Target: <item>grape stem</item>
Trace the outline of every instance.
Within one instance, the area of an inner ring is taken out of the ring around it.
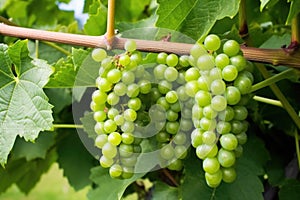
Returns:
[[[283,107],[283,106],[281,102],[280,101],[267,98],[258,96],[254,96],[253,98],[256,102],[257,101],[268,104],[280,107],[284,108]]]
[[[163,168],[162,171],[165,176],[170,180],[168,181],[172,181],[170,182],[174,185],[172,186],[178,187],[179,185],[172,175],[171,175],[167,169]]]
[[[79,129],[83,129],[84,128],[83,125],[75,124],[53,124],[52,127],[52,129],[63,128],[68,128]]]
[[[108,50],[112,49],[113,44],[115,35],[115,27],[114,25],[115,21],[114,16],[115,18],[115,0],[108,0],[108,6],[107,23],[107,31],[105,35],[105,38],[107,47],[106,47]]]
[[[239,14],[239,33],[242,38],[244,38],[248,36],[248,30],[246,14],[246,0],[242,0],[240,1]]]
[[[89,47],[94,47],[106,48],[107,44],[105,36],[91,36],[75,34],[56,32],[32,29],[29,28],[17,27],[4,24],[0,24],[0,34],[8,36],[24,38],[37,40],[48,41],[73,45]],[[280,48],[281,49],[264,49],[251,47],[241,46],[241,50],[243,51],[245,58],[251,61],[270,63],[274,65],[285,65],[300,68],[300,51],[296,51],[289,53]],[[159,52],[174,53],[180,55],[188,54],[193,44],[169,42],[167,46],[165,41],[135,40],[137,44],[137,50],[148,52]],[[118,49],[123,49],[127,38],[119,38],[115,37],[114,42],[112,47]]]
[[[300,117],[299,117],[294,109],[288,101],[277,85],[274,83],[270,85],[271,90],[272,90],[275,95],[279,100],[282,104],[285,110],[287,111],[291,118],[294,122],[298,129],[300,129]],[[270,76],[268,71],[264,65],[257,63],[258,67],[259,70],[265,79],[268,79]]]
[[[250,93],[251,91],[251,93],[263,88],[271,85],[272,84],[284,79],[295,78],[297,79],[299,76],[299,71],[294,69],[288,69],[284,71],[273,76],[258,83],[252,86]]]
[[[300,170],[300,155],[299,140],[299,135],[297,130],[295,130],[295,144],[297,157],[298,163],[298,167]]]

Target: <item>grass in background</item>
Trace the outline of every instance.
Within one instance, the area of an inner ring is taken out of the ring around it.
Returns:
[[[56,200],[85,200],[87,199],[86,195],[89,189],[89,186],[79,191],[75,191],[69,184],[67,179],[63,175],[63,171],[59,168],[57,162],[51,166],[51,167],[48,173],[44,174],[39,182],[35,187],[27,196],[20,191],[16,185],[14,185],[7,190],[4,194],[0,195],[0,200]]]

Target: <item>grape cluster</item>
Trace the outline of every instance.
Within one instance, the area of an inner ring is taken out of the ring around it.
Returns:
[[[96,121],[95,132],[98,134],[95,140],[95,146],[102,150],[102,155],[100,161],[101,166],[109,169],[110,176],[116,178],[129,178],[132,176],[138,157],[142,150],[140,145],[144,138],[153,139],[159,162],[157,164],[163,167],[167,167],[172,170],[181,170],[183,165],[181,160],[186,156],[189,142],[188,133],[193,127],[191,116],[191,108],[193,104],[189,103],[190,107],[183,106],[182,102],[188,100],[188,96],[184,92],[184,86],[185,82],[184,78],[183,71],[179,71],[175,68],[179,63],[178,55],[172,54],[159,54],[158,63],[145,64],[141,64],[143,58],[140,52],[136,51],[136,43],[132,40],[128,40],[125,44],[125,48],[126,52],[115,56],[108,56],[105,50],[101,49],[94,49],[92,53],[92,58],[96,61],[101,63],[99,76],[96,80],[96,85],[98,89],[92,94],[91,108],[94,113],[94,120]]]
[[[187,81],[185,88],[188,95],[194,99],[194,105],[192,109],[192,118],[195,128],[191,135],[191,140],[192,146],[196,148],[196,155],[203,161],[202,165],[205,172],[205,177],[207,184],[211,187],[216,187],[223,181],[228,183],[233,182],[236,178],[235,163],[237,157],[241,156],[243,150],[242,146],[247,140],[246,131],[248,127],[246,120],[248,113],[245,104],[253,82],[253,76],[248,70],[246,59],[241,55],[239,44],[233,40],[228,40],[222,45],[218,36],[213,34],[206,37],[203,44],[195,44],[190,51],[189,61],[192,66],[186,71],[185,78]]]
[[[246,133],[248,126],[246,119],[249,111],[245,108],[253,82],[253,76],[248,63],[243,56],[238,43],[233,40],[221,41],[218,36],[212,34],[207,36],[202,44],[194,44],[190,51],[190,55],[183,55],[179,57],[174,54],[161,53],[157,54],[156,61],[147,62],[147,56],[143,57],[143,53],[137,51],[135,41],[127,40],[124,47],[126,51],[117,55],[109,56],[105,50],[98,48],[93,50],[92,57],[96,62],[101,62],[99,76],[96,80],[97,89],[92,95],[91,109],[94,113],[95,131],[98,135],[95,140],[95,144],[102,152],[100,159],[101,166],[108,169],[112,178],[130,178],[133,174],[141,153],[147,153],[142,147],[143,142],[147,140],[152,147],[151,151],[157,151],[155,162],[161,167],[166,167],[172,170],[181,170],[183,166],[183,159],[187,156],[188,148],[191,144],[195,148],[196,154],[202,161],[203,168],[208,186],[216,187],[223,181],[227,183],[233,182],[236,178],[235,164],[236,158],[242,155],[243,149],[242,145],[247,141]]]

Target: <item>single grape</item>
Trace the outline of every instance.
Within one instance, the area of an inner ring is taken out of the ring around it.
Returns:
[[[219,120],[226,121],[226,122],[231,121],[234,117],[234,111],[232,107],[228,106],[223,111],[219,112],[218,116]]]
[[[202,135],[202,142],[205,144],[211,145],[215,144],[217,138],[215,132],[213,131],[205,131]]]
[[[107,74],[107,80],[111,82],[112,83],[116,83],[120,81],[122,76],[122,72],[118,69],[111,69]]]
[[[206,182],[209,187],[214,188],[218,187],[220,184],[222,180],[222,174],[221,170],[219,170],[215,173],[211,174],[206,172],[205,175]]]
[[[230,57],[237,55],[240,50],[240,45],[234,40],[229,40],[225,42],[223,46],[223,52],[226,54]]]
[[[93,116],[95,121],[97,122],[101,122],[105,120],[106,118],[107,117],[105,112],[103,111],[97,111],[95,112],[94,112]]]
[[[200,73],[198,69],[193,67],[189,68],[185,73],[185,81],[188,81],[186,82],[194,80],[198,80],[199,76],[200,78]]]
[[[117,153],[117,147],[113,145],[109,142],[107,142],[102,148],[102,152],[103,156],[104,156],[111,159],[115,157],[116,157]]]
[[[129,144],[121,143],[118,150],[119,150],[120,157],[124,157],[128,158],[132,156],[133,154],[134,149],[133,151],[133,145]],[[124,162],[123,164],[125,164]],[[128,167],[128,164],[127,165]]]
[[[116,94],[113,92],[112,92],[108,94],[107,98],[107,102],[108,104],[114,106],[112,105],[117,105],[119,103],[120,97]]]
[[[217,118],[216,117],[218,114],[218,112],[214,110],[211,106],[212,105],[208,105],[207,107],[206,105],[203,109],[203,114],[206,118],[211,119]]]
[[[240,92],[236,87],[232,86],[228,86],[226,89],[225,96],[228,104],[231,105],[235,105],[239,103],[241,99],[241,94]]]
[[[104,124],[104,131],[107,133],[111,133],[115,131],[116,131],[117,127],[116,123],[114,121],[110,119],[109,119],[105,121]]]
[[[244,106],[235,106],[233,107],[235,116],[234,117],[235,120],[239,120],[241,121],[246,119],[248,115],[248,111],[246,107]]]
[[[190,81],[186,83],[185,88],[185,93],[190,97],[195,97],[196,94],[199,90],[199,86],[198,81],[194,80],[195,81]]]
[[[94,50],[93,48],[92,54],[93,55],[91,55],[94,61],[99,62],[100,62],[107,57],[107,54],[105,50],[100,48],[95,48]]]
[[[157,63],[162,64],[166,64],[166,59],[168,55],[169,54],[164,53],[166,52],[162,52],[158,54],[157,57],[157,61],[156,59]]]
[[[188,67],[190,65],[189,62],[189,56],[187,55],[183,55],[179,57],[179,65],[183,67]]]
[[[121,176],[122,172],[122,168],[119,164],[115,164],[111,166],[109,170],[109,173],[112,178],[116,178],[120,176]]]
[[[130,64],[131,61],[129,55],[125,54],[121,55],[119,58],[119,62],[122,66],[126,66]]]
[[[208,92],[201,90],[197,92],[195,96],[195,100],[198,105],[202,107],[206,106],[210,104],[211,104],[212,98],[211,94]]]
[[[170,67],[175,67],[177,65],[179,60],[178,61],[178,56],[174,54],[169,54],[166,59],[166,64]]]
[[[201,118],[200,122],[200,126],[203,130],[207,131],[210,130],[214,130],[216,127],[216,119],[209,119],[205,117]]]
[[[237,67],[238,71],[240,72],[244,70],[246,66],[247,62],[246,64],[246,59],[241,55],[237,55],[230,58],[230,60],[231,64]]]
[[[222,72],[222,76],[225,81],[231,81],[235,80],[238,74],[238,72],[237,68],[233,65],[227,65],[227,66],[223,68]]]
[[[98,77],[96,81],[96,84],[99,89],[100,90],[104,92],[106,92],[110,91],[112,87],[112,83],[105,78]]]
[[[223,148],[227,150],[233,150],[237,147],[238,143],[238,141],[235,135],[234,135],[230,133],[226,134],[223,134],[220,138],[220,143]]]
[[[127,106],[132,109],[136,111],[137,111],[141,108],[142,104],[141,100],[139,99],[141,98],[136,97],[135,98],[131,98],[128,102]]]
[[[136,42],[133,40],[127,40],[124,45],[124,49],[128,52],[132,52],[136,50]]]
[[[95,146],[101,149],[102,147],[103,149],[103,146],[107,143],[108,139],[107,135],[105,134],[101,134],[97,136],[95,140]]]
[[[128,85],[127,89],[127,93],[126,93],[128,97],[133,98],[138,96],[140,91],[139,85],[134,83],[133,83],[129,85]]]
[[[167,81],[171,82],[175,81],[178,77],[178,72],[176,68],[172,67],[167,67],[164,73],[164,77]]]
[[[211,100],[211,106],[213,110],[214,108],[214,110],[219,112],[224,110],[227,106],[227,101],[225,97],[220,95],[218,95],[214,96]]]
[[[93,92],[92,96],[92,100],[97,104],[105,104],[107,99],[107,95],[106,93],[99,90],[97,90]]]
[[[117,115],[112,119],[115,121],[116,125],[120,126],[124,124],[125,120],[123,115]]]
[[[175,157],[179,159],[184,159],[187,155],[187,150],[186,146],[182,145],[176,145],[174,149]]]
[[[165,159],[167,160],[171,160],[174,156],[174,150],[172,146],[170,145],[166,145],[160,149],[160,156]]]
[[[167,102],[171,104],[177,102],[178,98],[178,96],[176,92],[177,91],[172,90],[168,92],[167,91],[165,98]]]
[[[124,118],[126,121],[130,121],[132,122],[136,120],[137,116],[137,114],[135,110],[129,108],[125,110],[123,114]]]
[[[219,134],[226,134],[230,132],[231,130],[231,124],[230,122],[222,121],[218,121],[216,129]]]
[[[166,131],[171,134],[176,134],[178,131],[180,126],[179,122],[175,121],[173,122],[167,122],[166,125]]]
[[[215,58],[215,63],[216,67],[220,68],[221,69],[222,69],[228,65],[230,64],[230,60],[228,56],[226,54],[222,53],[220,54],[218,54]]]
[[[164,79],[164,73],[167,68],[168,67],[164,64],[160,64],[158,65],[153,69],[153,73],[155,77],[155,78],[161,80],[159,79]]]
[[[226,88],[226,85],[224,81],[220,79],[216,79],[218,80],[215,80],[212,82],[210,87],[212,94],[216,95],[220,95],[224,93]]]
[[[132,144],[134,142],[134,138],[133,134],[125,132],[126,133],[122,133],[121,137],[122,139],[122,143],[127,144]]]
[[[205,55],[200,56],[197,61],[197,67],[201,70],[208,70],[212,69],[215,65],[214,59],[212,55],[207,54],[203,54]]]
[[[125,95],[127,91],[127,87],[125,83],[121,82],[120,82],[116,84],[115,83],[114,90],[113,88],[115,94],[119,96],[123,96]]]
[[[131,85],[130,84],[134,83],[135,79],[135,74],[131,71],[123,71],[121,80],[123,80],[121,81],[127,85]]]
[[[249,93],[251,90],[252,85],[252,81],[248,78],[245,76],[240,76],[242,77],[238,77],[234,82],[234,86],[237,87],[242,95],[245,94]]]
[[[122,139],[121,135],[117,132],[113,132],[109,134],[108,137],[108,142],[115,146],[119,145],[121,143]]]
[[[104,168],[108,168],[112,166],[114,162],[114,160],[105,156],[102,155],[100,159],[100,165]]]
[[[207,49],[213,51],[215,51],[219,49],[221,45],[221,41],[219,37],[218,36],[214,34],[211,34],[207,36],[204,41],[204,45],[206,48]]]
[[[214,158],[205,158],[203,161],[202,165],[205,172],[212,174],[217,172],[218,170],[219,172],[220,166],[220,165],[217,159],[218,158],[212,157]]]
[[[198,58],[202,55],[207,54],[207,50],[205,49],[204,45],[200,44],[196,43],[198,44],[194,44],[190,50],[190,54],[193,58],[197,59]]]
[[[170,164],[168,165],[168,169],[173,170],[179,171],[183,168],[183,164],[181,160],[179,159],[175,159],[177,160],[172,160]]]
[[[233,151],[229,151],[222,148],[221,148],[218,153],[218,156],[217,157],[219,162],[222,167],[230,167],[234,165],[236,160],[235,155]]]
[[[222,180],[227,183],[230,183],[234,182],[237,176],[236,171],[233,167],[229,167],[231,168],[223,168],[221,169],[222,173]]]

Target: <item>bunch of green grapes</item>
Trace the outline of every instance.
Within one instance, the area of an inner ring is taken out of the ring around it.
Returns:
[[[101,49],[94,49],[92,53],[92,57],[96,62],[101,62],[101,66],[99,72],[99,76],[96,80],[96,85],[98,89],[92,94],[91,108],[94,113],[94,119],[96,122],[95,131],[98,135],[95,141],[95,146],[101,149],[102,155],[100,159],[101,166],[109,169],[110,176],[116,178],[130,178],[134,172],[140,154],[142,150],[140,145],[146,138],[151,140],[157,151],[157,158],[153,160],[160,160],[157,164],[163,167],[167,167],[172,170],[182,170],[182,160],[186,155],[189,139],[187,136],[193,127],[191,110],[193,103],[189,103],[189,107],[185,108],[183,101],[192,100],[184,93],[184,88],[185,81],[183,71],[178,67],[182,61],[174,54],[159,54],[160,58],[157,59],[157,63],[151,63],[140,65],[143,59],[141,52],[136,51],[136,45],[134,41],[128,40],[125,44],[125,48],[126,52],[113,56],[108,56],[105,50]],[[188,64],[186,56],[184,65]]]
[[[229,183],[234,181],[237,177],[235,169],[236,157],[240,157],[243,151],[242,145],[247,141],[246,133],[248,126],[246,120],[248,113],[247,109],[244,105],[252,86],[253,80],[252,74],[248,71],[247,62],[241,53],[239,44],[233,40],[228,40],[222,45],[218,36],[213,34],[206,37],[203,44],[195,44],[190,51],[189,61],[192,66],[186,71],[185,76],[186,81],[185,90],[188,95],[194,99],[194,105],[192,109],[192,118],[195,128],[191,135],[191,140],[192,146],[196,148],[196,155],[201,158],[207,184],[211,187],[216,187],[223,181]]]

